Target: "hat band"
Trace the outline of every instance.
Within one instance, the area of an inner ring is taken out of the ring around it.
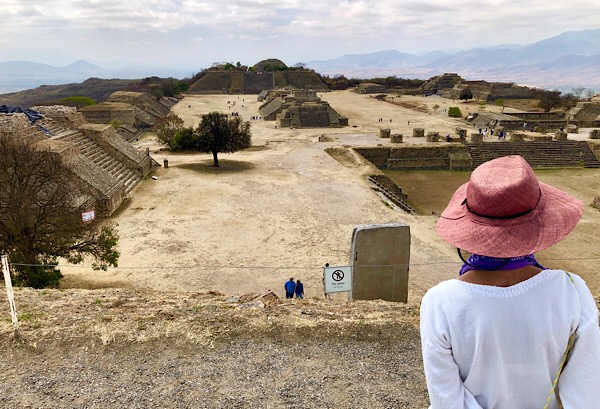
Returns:
[[[539,195],[536,204],[531,208],[527,210],[522,212],[509,215],[498,216],[486,215],[478,213],[469,208],[467,201],[467,198],[465,198],[462,204],[466,206],[467,210],[472,214],[483,218],[497,220],[506,220],[518,218],[526,215],[530,213],[535,210],[541,200],[542,192],[540,187],[539,191]]]

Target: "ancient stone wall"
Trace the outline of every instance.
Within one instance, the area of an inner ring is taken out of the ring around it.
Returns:
[[[129,104],[112,102],[114,103],[105,103],[84,107],[80,109],[87,122],[101,124],[108,124],[112,121],[117,121],[123,124],[136,127],[138,124],[136,120],[136,108]]]
[[[511,115],[525,120],[538,120],[536,121],[545,120],[561,121],[565,120],[565,115],[561,113],[553,112],[518,112],[514,113],[509,114]]]
[[[444,146],[426,147],[413,146],[409,147],[377,148],[354,148],[355,151],[360,154],[380,169],[400,170],[423,169],[471,169],[471,161],[467,148],[463,146],[442,145]]]
[[[0,136],[13,136],[28,140],[30,142],[34,142],[46,139],[46,137],[36,126],[32,125],[25,114],[21,113],[15,113],[13,114],[0,114]]]
[[[32,107],[32,109],[53,120],[65,128],[75,128],[84,124],[86,120],[82,113],[77,111],[76,107],[69,107],[61,105],[55,105],[51,106],[38,106]]]
[[[87,124],[79,128],[88,138],[93,140],[105,150],[131,170],[135,170],[142,179],[151,169],[151,157],[139,153],[132,145],[122,140],[116,133],[113,127],[109,125]]]
[[[328,103],[320,100],[312,90],[306,90],[302,91],[295,91],[290,95],[282,95],[282,97],[272,99],[262,105],[258,110],[266,121],[274,117],[277,122],[278,126],[285,127],[300,128],[323,127],[336,127],[348,125],[348,119],[339,115]]]
[[[272,72],[255,73],[251,72],[243,73],[243,94],[258,94],[265,90],[272,90],[275,86],[274,76]]]
[[[116,91],[108,97],[107,102],[125,103],[126,104],[132,105],[154,117],[163,117],[169,114],[170,108],[162,104],[150,95],[146,93],[140,92]]]
[[[329,118],[329,114],[326,105],[316,104],[317,105],[309,104],[305,104],[298,107],[299,114],[300,120],[300,125],[302,128],[315,127],[330,127],[331,125]]]

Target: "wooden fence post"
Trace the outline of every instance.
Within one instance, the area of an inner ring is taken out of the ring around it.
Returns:
[[[14,335],[16,339],[19,339],[19,326],[14,297],[11,278],[8,261],[8,257],[5,255],[1,256],[2,267],[6,288],[8,301],[9,301],[11,317],[14,330]]]

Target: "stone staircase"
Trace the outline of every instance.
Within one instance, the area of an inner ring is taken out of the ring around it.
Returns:
[[[582,145],[576,141],[528,141],[526,142],[513,142],[479,143],[480,144],[467,143],[466,145],[472,158],[473,168],[474,168],[487,161],[501,157],[512,155],[520,155],[525,158],[530,165],[534,168],[555,168],[578,167],[600,167],[600,164],[584,141]]]
[[[381,193],[392,202],[407,213],[412,214],[416,214],[415,209],[410,206],[406,201],[407,195],[403,193],[401,188],[398,186],[388,177],[384,175],[372,175],[368,177],[368,180],[376,186],[378,191]]]
[[[37,121],[36,124],[37,125],[41,126],[48,131],[50,131],[54,137],[66,131],[61,124],[55,121],[44,118],[44,119]]]
[[[594,154],[586,141],[577,141],[582,151],[583,155],[583,162],[585,168],[600,168],[600,162]]]
[[[116,179],[116,182],[122,182],[125,190],[125,194],[129,194],[141,179],[141,177],[137,171],[129,168],[92,139],[86,137],[84,133],[78,130],[69,130],[57,136],[57,139],[75,144],[79,149],[81,154],[97,165],[109,175]]]

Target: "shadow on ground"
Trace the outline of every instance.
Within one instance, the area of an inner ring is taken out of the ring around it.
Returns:
[[[231,173],[247,171],[255,168],[256,166],[252,162],[239,161],[219,160],[219,167],[213,167],[213,160],[206,160],[195,163],[189,163],[178,165],[176,167],[204,174],[214,174]]]

